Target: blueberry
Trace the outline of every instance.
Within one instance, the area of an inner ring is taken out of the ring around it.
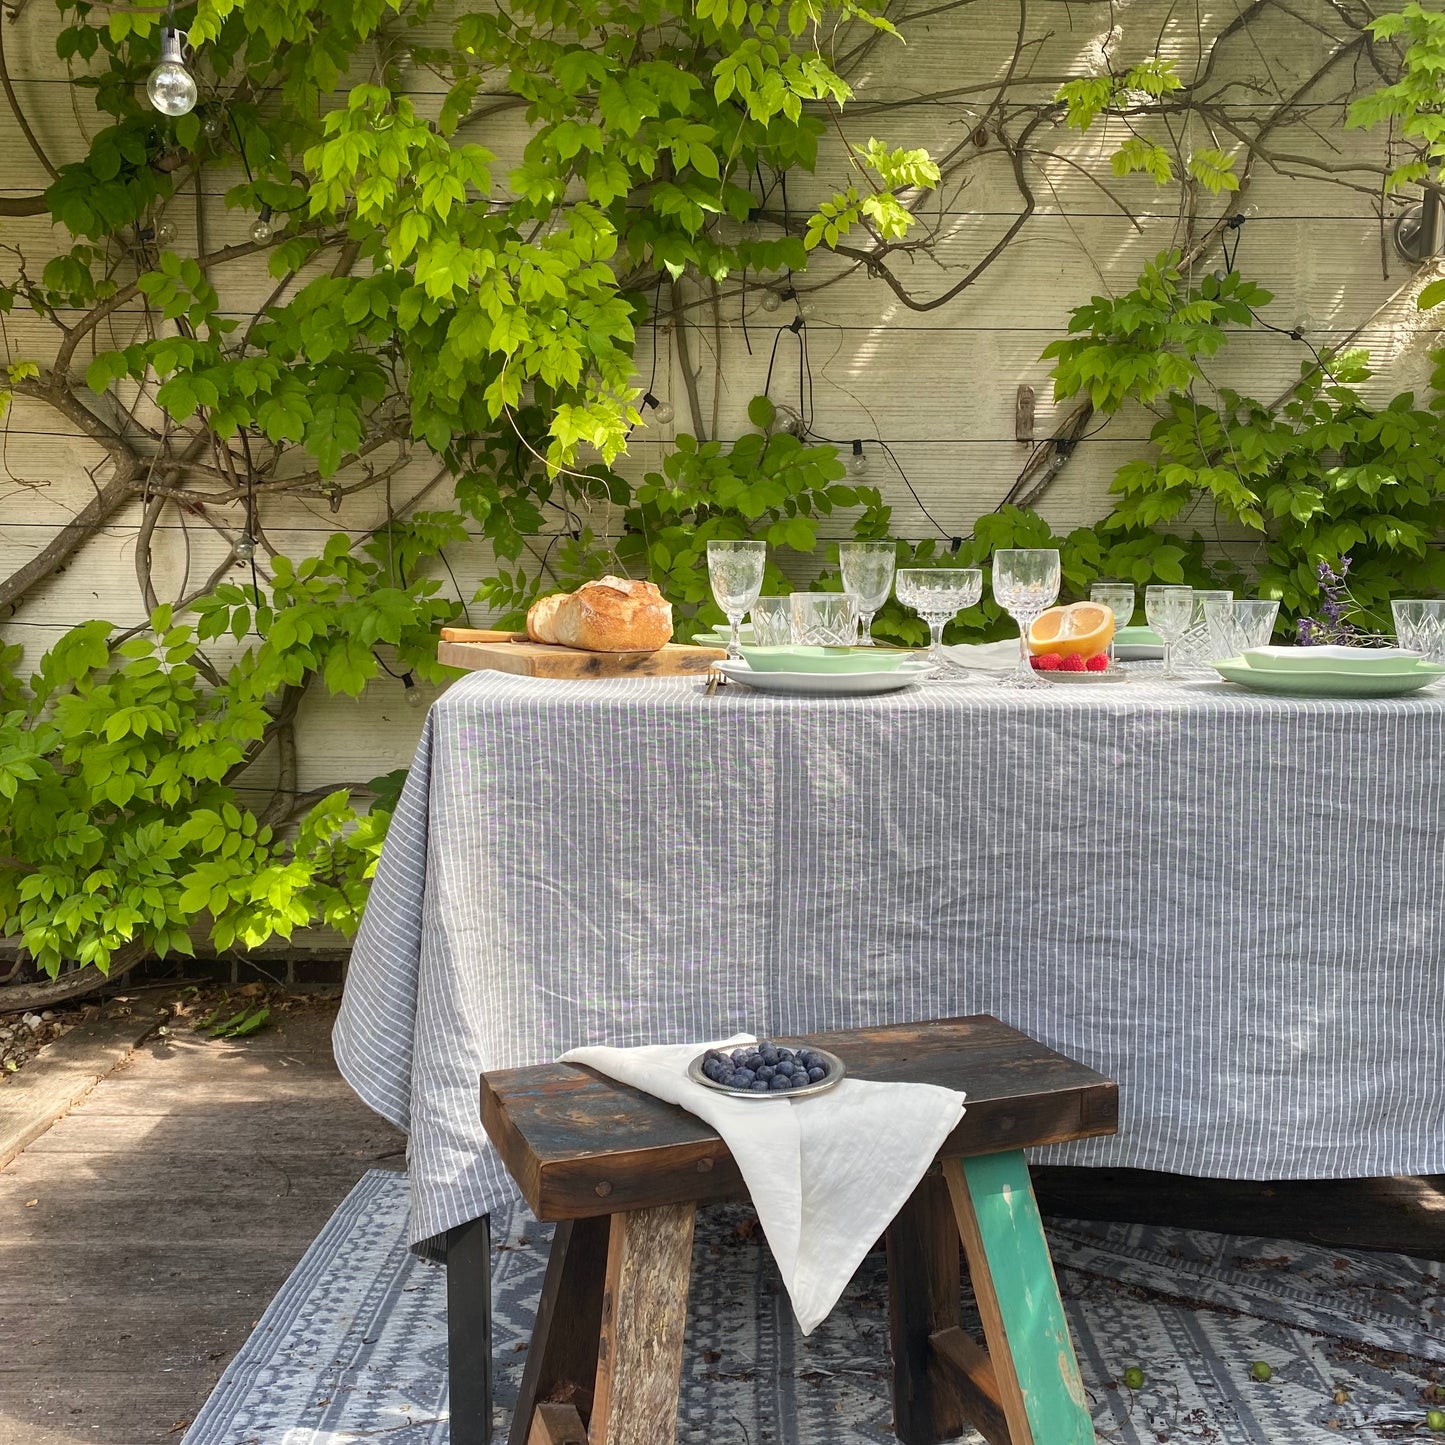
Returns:
[[[709,1049],[704,1056],[705,1061],[717,1061],[724,1057],[722,1051],[715,1049]]]
[[[795,1051],[787,1047],[781,1047],[778,1049],[779,1059],[794,1060],[796,1057]]]
[[[745,1087],[750,1085],[757,1079],[754,1071],[745,1067],[735,1071],[733,1076],[734,1082],[734,1087]]]
[[[740,1047],[733,1050],[730,1056],[734,1064],[741,1064],[746,1058],[748,1051],[746,1048]]]
[[[772,1067],[766,1064],[762,1064],[756,1071],[756,1077],[761,1080],[767,1081],[771,1081],[777,1071]]]
[[[702,1066],[702,1072],[705,1077],[713,1081],[717,1081],[722,1071],[718,1060],[709,1059]]]
[[[779,1074],[774,1076],[767,1086],[771,1091],[779,1091],[788,1089],[790,1086],[790,1082],[787,1076]]]
[[[770,1085],[763,1081],[758,1080],[753,1082],[749,1087],[751,1092],[765,1093],[770,1091]]]
[[[780,1056],[776,1048],[768,1045],[760,1049],[759,1053],[763,1063],[770,1065],[776,1064]]]
[[[789,1081],[790,1088],[798,1089],[807,1087],[810,1082],[806,1073],[800,1069],[792,1075]]]
[[[792,1077],[796,1070],[796,1066],[792,1060],[787,1059],[783,1059],[776,1065],[776,1072],[784,1075],[788,1077]]]
[[[826,1068],[819,1066],[813,1066],[807,1070],[807,1077],[810,1082],[819,1082],[827,1077],[827,1072]]]
[[[755,1069],[763,1063],[763,1059],[758,1051],[755,1050],[750,1052],[744,1062],[746,1066]]]

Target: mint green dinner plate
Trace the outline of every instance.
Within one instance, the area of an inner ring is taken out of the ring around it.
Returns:
[[[1258,671],[1318,671],[1381,674],[1414,675],[1417,662],[1424,660],[1420,653],[1398,648],[1368,648],[1333,645],[1313,646],[1265,646],[1246,650],[1240,655],[1250,667]]]
[[[744,644],[742,648],[743,657],[754,672],[779,672],[848,675],[896,671],[904,663],[921,661],[916,653],[871,647],[837,648],[797,646],[761,647]]]
[[[1412,672],[1382,672],[1376,673],[1322,669],[1318,670],[1267,670],[1253,667],[1241,657],[1209,663],[1224,679],[1257,692],[1281,695],[1366,698],[1399,695],[1418,690],[1445,677],[1445,666],[1420,660]]]
[[[1146,625],[1124,627],[1117,630],[1114,639],[1115,657],[1120,660],[1161,660],[1164,652],[1164,644],[1157,634]]]

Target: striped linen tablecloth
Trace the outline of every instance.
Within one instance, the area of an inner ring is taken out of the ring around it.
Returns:
[[[381,861],[353,956],[333,1045],[343,1073],[367,1104],[409,1133],[413,1244],[431,1254],[447,1229],[487,1211],[515,1192],[478,1122],[478,1074],[552,1059],[576,1045],[692,1042],[746,1030],[769,1036],[988,1011],[1120,1081],[1121,1134],[1040,1151],[1041,1160],[1257,1179],[1445,1172],[1445,696],[1433,692],[1376,701],[1260,697],[1203,679],[1168,685],[1139,670],[1124,684],[1011,691],[982,676],[871,699],[780,698],[729,687],[708,698],[695,680],[542,681],[481,672],[456,683],[431,710]]]

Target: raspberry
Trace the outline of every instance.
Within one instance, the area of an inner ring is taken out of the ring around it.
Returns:
[[[1085,660],[1085,669],[1092,672],[1101,672],[1107,670],[1108,664],[1108,658],[1107,653],[1101,653]]]
[[[1073,672],[1084,671],[1086,667],[1085,658],[1076,654],[1063,657],[1058,665],[1059,670]]]
[[[1031,660],[1034,670],[1050,671],[1057,670],[1066,662],[1060,654],[1048,653],[1034,656]]]

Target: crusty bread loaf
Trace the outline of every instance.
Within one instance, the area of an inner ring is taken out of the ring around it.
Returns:
[[[570,594],[558,593],[541,598],[529,609],[526,619],[526,630],[529,641],[555,644],[558,640],[555,631],[554,619],[558,609],[569,598]]]
[[[665,645],[672,637],[672,607],[653,583],[606,576],[599,580],[585,584],[573,594],[541,599],[528,614],[528,635],[536,641],[552,642],[588,651],[653,651]],[[554,604],[551,608],[540,611],[546,603]]]

